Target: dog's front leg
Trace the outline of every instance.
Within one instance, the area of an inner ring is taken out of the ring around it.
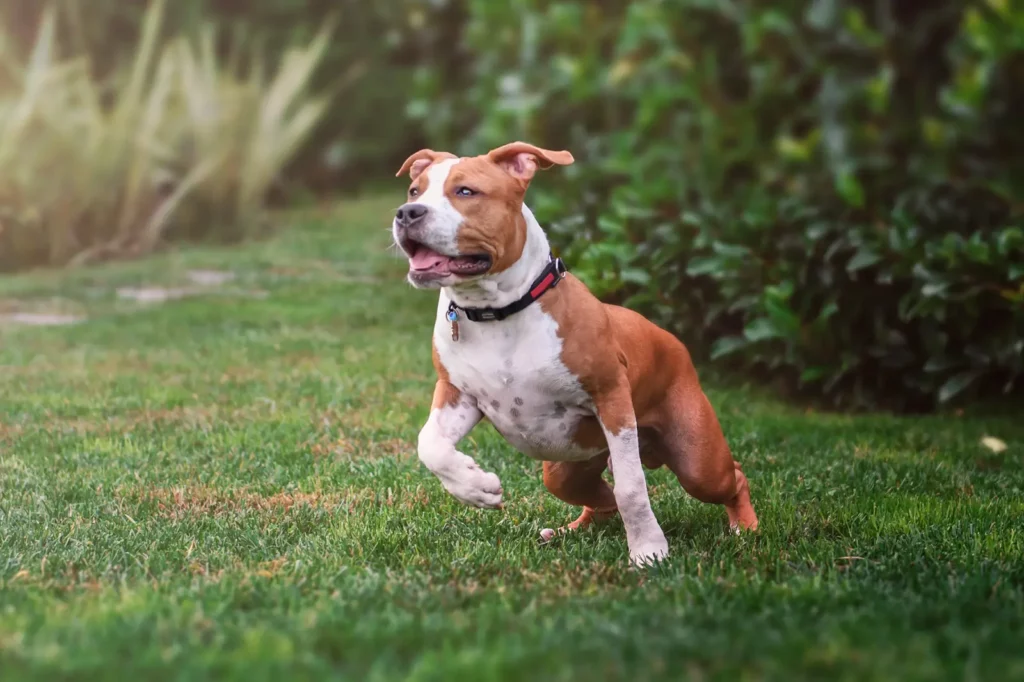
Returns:
[[[475,399],[462,393],[446,381],[437,381],[430,416],[419,434],[418,443],[418,456],[422,463],[437,476],[446,490],[465,504],[483,508],[501,508],[502,492],[500,481],[495,474],[483,471],[471,457],[456,450],[457,443],[483,418]]]
[[[624,523],[631,562],[640,566],[651,564],[669,555],[667,541],[650,505],[646,481],[640,458],[637,425],[628,384],[620,382],[619,386],[595,399],[598,417],[609,447],[610,460],[614,481],[613,490],[616,503]]]

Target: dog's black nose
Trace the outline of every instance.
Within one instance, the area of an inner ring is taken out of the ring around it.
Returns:
[[[428,207],[422,204],[412,203],[407,203],[400,207],[396,214],[396,218],[399,224],[406,227],[422,219],[428,212]]]

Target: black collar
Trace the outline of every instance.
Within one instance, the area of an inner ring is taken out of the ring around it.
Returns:
[[[458,306],[453,301],[449,305],[446,318],[452,325],[456,325],[461,315],[470,321],[479,322],[503,320],[524,309],[538,299],[547,291],[555,287],[565,275],[567,270],[562,260],[552,254],[546,267],[533,283],[527,293],[517,300],[501,308],[466,308]]]

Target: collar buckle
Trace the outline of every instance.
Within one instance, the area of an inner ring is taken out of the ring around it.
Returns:
[[[560,257],[553,257],[554,270],[559,279],[564,278],[567,273],[567,268],[563,261]]]

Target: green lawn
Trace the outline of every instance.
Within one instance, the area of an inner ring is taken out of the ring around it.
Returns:
[[[729,439],[750,480],[762,531],[753,536],[729,536],[724,511],[690,500],[664,470],[649,474],[653,505],[671,544],[671,562],[645,574],[629,570],[623,529],[616,521],[542,547],[538,530],[571,519],[575,511],[543,492],[539,464],[515,452],[485,425],[463,446],[503,480],[507,508],[499,512],[465,508],[448,496],[414,456],[415,435],[427,412],[433,383],[429,338],[436,297],[407,287],[385,231],[394,197],[356,201],[336,211],[289,218],[295,226],[274,240],[233,250],[191,249],[136,262],[70,272],[29,274],[0,280],[0,311],[28,307],[73,311],[90,319],[70,327],[0,327],[0,679],[214,679],[491,680],[1024,679],[1024,419],[976,414],[907,418],[810,413],[754,390],[708,387]],[[147,306],[117,299],[118,286],[181,285],[193,269],[231,270],[238,277],[212,294]],[[983,436],[999,436],[1010,448],[998,455],[979,444]]]

